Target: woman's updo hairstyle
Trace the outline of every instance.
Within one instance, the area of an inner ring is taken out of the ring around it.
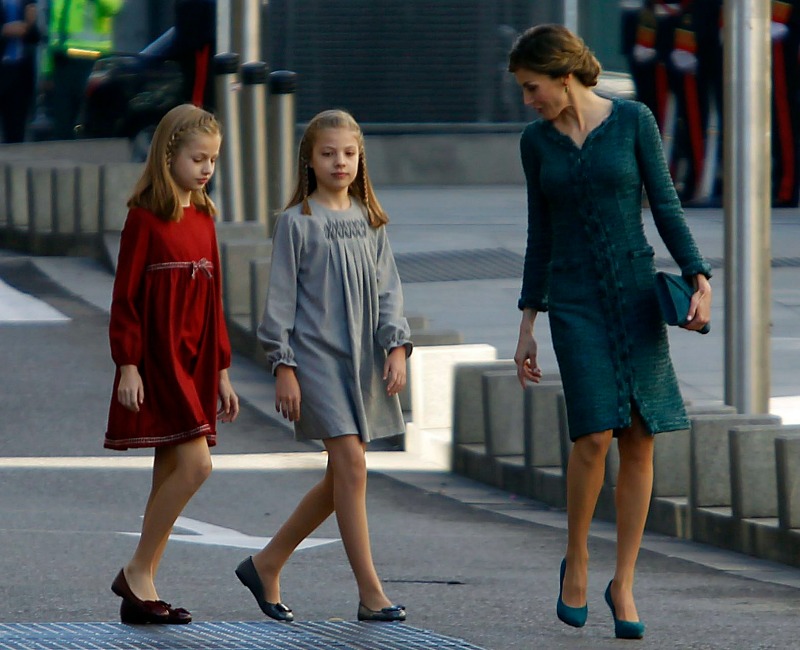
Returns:
[[[587,87],[596,86],[601,69],[600,63],[581,38],[562,25],[554,24],[542,24],[528,29],[515,42],[509,54],[508,70],[513,73],[520,69],[525,69],[554,78],[563,77],[571,73],[582,84]]]

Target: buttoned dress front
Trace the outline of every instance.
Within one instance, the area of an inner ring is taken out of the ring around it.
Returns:
[[[302,214],[300,205],[292,207],[278,217],[275,228],[267,300],[258,335],[273,374],[279,365],[294,366],[301,392],[300,419],[294,423],[296,439],[321,439],[345,435],[358,435],[363,442],[404,432],[404,424],[398,396],[388,396],[382,375],[387,353],[397,346],[411,347],[409,325],[403,314],[403,299],[399,276],[386,233],[386,227],[373,228],[369,225],[364,207],[353,196],[351,208],[343,211],[331,210],[310,199],[311,215]]]
[[[654,251],[647,241],[642,218],[642,186],[646,190],[656,227],[668,250],[686,277],[701,273],[710,277],[710,267],[702,258],[688,228],[663,155],[659,133],[651,112],[641,103],[614,98],[609,116],[590,133],[581,147],[546,120],[536,120],[523,131],[520,145],[528,192],[528,235],[520,307],[549,312],[551,333],[564,390],[571,439],[609,429],[616,431],[631,424],[632,406],[638,410],[649,433],[687,428],[688,422],[670,356],[666,328],[658,307],[654,285]]]

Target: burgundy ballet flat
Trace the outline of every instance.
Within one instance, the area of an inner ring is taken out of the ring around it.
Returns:
[[[169,609],[163,601],[141,600],[133,593],[124,574],[124,570],[120,569],[110,588],[115,594],[123,599],[120,609],[120,617],[122,622],[132,624],[157,623],[168,623],[170,616]]]

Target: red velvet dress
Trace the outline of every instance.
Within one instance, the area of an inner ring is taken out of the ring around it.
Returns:
[[[213,218],[193,207],[187,207],[180,222],[166,221],[141,208],[134,208],[129,211],[122,234],[110,316],[110,342],[112,357],[117,367],[104,447],[121,450],[139,447],[156,447],[181,443],[205,435],[210,447],[216,444],[216,416],[218,397],[219,371],[230,366],[231,351],[222,308],[219,256]],[[144,401],[137,414],[127,409],[116,400],[120,377],[119,366],[136,364],[143,380]]]

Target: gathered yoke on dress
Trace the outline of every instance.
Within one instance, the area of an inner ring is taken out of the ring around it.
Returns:
[[[219,385],[219,371],[230,366],[231,350],[223,313],[219,257],[213,218],[192,206],[185,208],[181,221],[167,221],[142,208],[130,209],[123,229],[113,292],[109,330],[112,357],[117,367],[104,446],[113,449],[160,446],[180,443],[204,435],[210,447],[216,444],[216,419]],[[138,366],[144,386],[144,401],[138,414],[126,409],[116,400],[122,365]]]
[[[700,273],[710,277],[710,267],[700,254],[687,225],[663,155],[660,137],[653,114],[640,102],[613,99],[610,115],[587,136],[582,148],[548,121],[539,119],[527,126],[521,137],[521,156],[528,188],[528,235],[520,307],[549,312],[552,338],[565,393],[571,439],[591,433],[630,426],[633,404],[651,433],[688,428],[688,422],[669,353],[667,330],[659,311],[654,288],[654,251],[646,240],[642,217],[642,186],[646,190],[657,231],[686,278]]]
[[[301,214],[301,205],[294,206],[279,216],[275,227],[267,301],[258,334],[272,372],[280,365],[294,366],[301,391],[300,419],[294,424],[297,439],[320,439],[351,434],[359,435],[363,442],[404,432],[404,424],[398,396],[388,396],[382,375],[387,353],[397,346],[411,347],[409,324],[403,314],[403,296],[398,272],[384,227],[374,228],[369,225],[365,208],[352,196],[352,206],[338,212],[309,199],[312,215]]]

